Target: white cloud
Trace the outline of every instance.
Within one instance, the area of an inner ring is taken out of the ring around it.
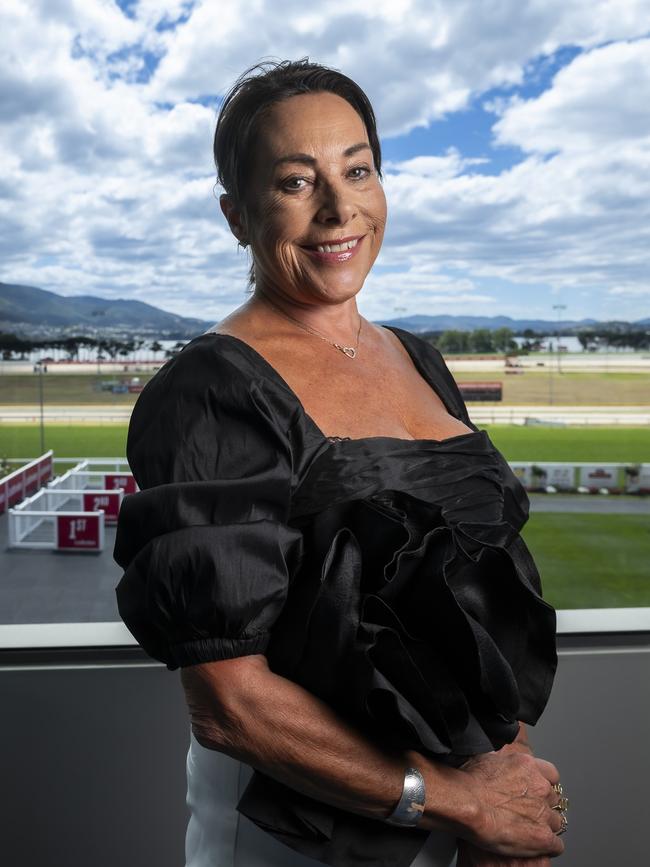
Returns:
[[[495,284],[500,281],[579,296],[587,289],[615,309],[635,310],[647,297],[650,202],[649,120],[650,84],[648,41],[649,0],[556,0],[479,4],[465,0],[401,0],[333,0],[322,13],[294,0],[190,3],[183,0],[140,0],[130,17],[105,0],[15,0],[3,4],[0,20],[4,46],[0,56],[0,236],[5,281],[30,283],[67,294],[86,293],[139,298],[180,313],[217,320],[245,297],[247,261],[237,250],[214,201],[211,144],[215,113],[195,98],[223,91],[246,66],[263,56],[298,57],[305,54],[343,69],[370,91],[385,134],[411,129],[467,106],[469,100],[495,86],[520,84],[538,55],[568,44],[587,49],[559,72],[550,88],[532,100],[501,99],[495,130],[498,143],[523,149],[520,164],[490,176],[481,160],[464,156],[463,145],[387,164],[386,186],[391,210],[382,268],[372,275],[360,303],[377,316],[389,315],[395,306],[423,313],[427,305],[499,313]],[[152,56],[161,61],[150,82],[143,73]]]
[[[429,262],[424,267],[416,261],[396,275],[393,271],[383,272],[380,267],[371,272],[359,297],[359,307],[364,317],[372,319],[385,319],[413,314],[434,315],[443,312],[447,314],[467,314],[468,304],[477,315],[496,315],[499,311],[495,309],[496,298],[490,294],[480,291],[473,281],[466,277],[454,277],[438,272],[436,266]]]
[[[470,0],[412,0],[398,3],[361,0],[330,0],[324,13],[305,12],[301,0],[260,0],[246,5],[245,15],[237,0],[199,3],[186,23],[167,35],[167,51],[151,83],[151,92],[159,99],[180,100],[225,90],[242,70],[263,57],[295,58],[307,54],[317,61],[340,67],[367,90],[376,108],[383,134],[403,132],[467,105],[472,94],[494,86],[519,83],[530,59],[568,44],[588,48],[608,40],[637,37],[647,30],[650,11],[649,0],[540,0],[505,0],[497,5]]]
[[[453,154],[431,160],[416,159],[403,166],[400,175],[387,177],[386,187],[392,206],[387,241],[391,256],[404,263],[417,257],[435,272],[440,262],[480,278],[501,278],[523,286],[542,282],[584,308],[579,291],[588,285],[593,293],[630,302],[624,311],[634,319],[643,314],[634,304],[647,297],[650,231],[650,123],[645,106],[650,105],[650,39],[610,45],[579,56],[557,74],[550,88],[536,98],[526,101],[514,100],[504,108],[494,130],[500,144],[517,145],[530,154],[517,165],[495,176],[470,175]],[[603,315],[616,315],[620,310],[611,302]]]
[[[395,162],[388,161],[384,163],[384,170],[400,174],[412,175],[430,178],[444,179],[456,177],[472,166],[485,164],[489,162],[489,158],[464,158],[459,152],[457,148],[449,148],[445,155],[439,156],[430,155],[424,156],[418,156],[407,160]]]
[[[500,144],[516,145],[528,152],[547,153],[557,151],[592,151],[612,145],[619,148],[629,142],[647,142],[650,138],[650,112],[646,109],[650,102],[650,37],[636,41],[611,44],[578,57],[558,73],[551,88],[536,99],[525,101],[514,99],[511,104],[502,107],[503,115],[495,126],[496,137]]]

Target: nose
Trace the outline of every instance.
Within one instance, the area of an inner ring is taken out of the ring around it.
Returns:
[[[344,225],[356,216],[356,206],[353,200],[353,192],[345,187],[343,183],[328,182],[322,184],[316,217],[317,222],[339,225]]]

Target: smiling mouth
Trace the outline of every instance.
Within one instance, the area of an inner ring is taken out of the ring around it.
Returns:
[[[305,245],[305,249],[318,252],[319,253],[344,253],[355,248],[363,238],[363,236],[359,236],[353,238],[336,240],[328,243],[309,245]]]

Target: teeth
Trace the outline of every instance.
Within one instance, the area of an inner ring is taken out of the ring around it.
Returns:
[[[340,252],[352,249],[357,245],[359,239],[355,239],[341,244],[325,245],[318,245],[317,248],[318,252],[325,253],[336,252]]]

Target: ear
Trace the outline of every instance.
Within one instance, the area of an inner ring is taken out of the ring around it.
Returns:
[[[248,242],[247,232],[245,218],[243,212],[236,206],[231,197],[227,194],[222,194],[219,199],[221,209],[227,221],[231,231],[240,244],[245,246]]]

